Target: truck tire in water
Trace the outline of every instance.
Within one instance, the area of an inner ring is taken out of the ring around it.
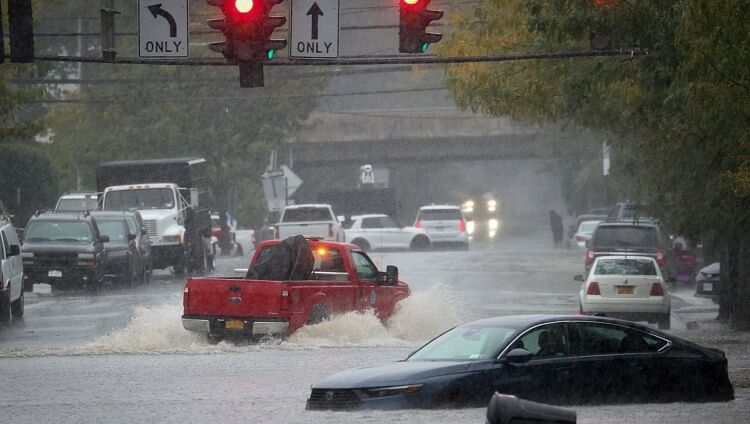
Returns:
[[[318,324],[325,320],[329,319],[329,314],[327,306],[322,304],[315,304],[311,310],[307,324],[310,325]]]
[[[24,313],[24,294],[22,290],[20,297],[15,301],[11,302],[11,313],[14,318],[18,318],[23,317]]]

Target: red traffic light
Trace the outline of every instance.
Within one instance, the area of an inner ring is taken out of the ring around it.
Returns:
[[[234,6],[236,11],[243,14],[250,13],[253,9],[254,5],[254,1],[252,0],[234,0]]]

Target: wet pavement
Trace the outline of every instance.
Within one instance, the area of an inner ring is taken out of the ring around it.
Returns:
[[[503,240],[493,246],[477,247],[468,252],[392,252],[371,254],[379,265],[398,265],[402,280],[410,282],[414,295],[404,303],[386,328],[372,315],[347,314],[317,326],[304,328],[287,339],[240,345],[225,343],[210,346],[203,338],[185,331],[180,324],[182,281],[160,272],[149,285],[126,290],[113,288],[98,296],[79,291],[30,295],[24,320],[0,329],[0,379],[9,389],[0,401],[0,422],[235,422],[484,422],[484,409],[340,413],[303,411],[310,385],[322,377],[338,370],[398,360],[440,331],[465,320],[517,313],[571,313],[577,311],[579,286],[571,277],[583,269],[583,251],[553,251],[543,237],[532,239]],[[719,404],[659,404],[577,408],[580,423],[616,423],[735,423],[746,422],[750,412],[750,366],[747,349],[750,339],[747,334],[731,332],[713,320],[716,308],[710,300],[693,297],[690,287],[673,290],[673,333],[726,351],[738,400]],[[217,272],[230,275],[233,268],[246,266],[241,259],[220,258]]]

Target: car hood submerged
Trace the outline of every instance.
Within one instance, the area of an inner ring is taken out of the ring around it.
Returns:
[[[327,377],[315,384],[312,388],[331,389],[369,388],[404,385],[417,383],[427,378],[456,374],[487,368],[490,364],[485,361],[477,362],[431,361],[401,361],[395,363],[349,370],[336,373]]]

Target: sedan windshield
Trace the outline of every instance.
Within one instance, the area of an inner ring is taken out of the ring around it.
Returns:
[[[499,352],[501,347],[511,336],[517,332],[517,328],[498,327],[469,325],[464,325],[453,329],[445,333],[423,347],[407,359],[411,361],[475,361],[493,359]]]
[[[103,209],[117,211],[129,209],[172,209],[175,204],[174,192],[166,187],[161,189],[142,189],[115,191],[106,192]]]
[[[88,223],[75,221],[44,221],[38,220],[30,222],[26,231],[25,241],[32,243],[66,243],[85,244],[94,242],[91,229]]]

